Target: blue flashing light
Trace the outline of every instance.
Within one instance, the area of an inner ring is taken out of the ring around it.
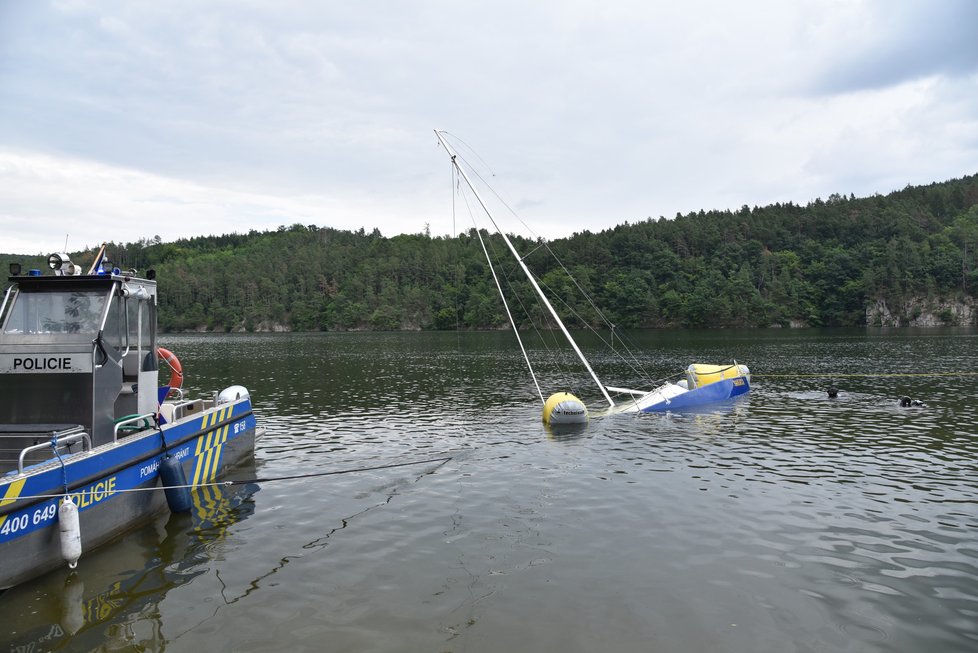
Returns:
[[[36,276],[37,277],[41,276],[41,270],[37,269],[32,269],[28,271],[28,276],[34,277]]]

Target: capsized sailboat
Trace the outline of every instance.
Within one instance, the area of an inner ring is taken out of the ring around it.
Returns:
[[[544,291],[507,234],[500,228],[489,207],[477,188],[458,153],[448,142],[446,131],[435,130],[436,137],[451,159],[453,169],[465,184],[510,252],[543,305],[589,374],[608,405],[607,412],[658,412],[691,410],[730,400],[750,391],[750,372],[747,366],[736,362],[725,365],[694,363],[688,366],[682,379],[676,382],[664,380],[653,384],[652,389],[636,389],[607,385],[600,379],[567,328]],[[543,405],[543,422],[548,425],[580,424],[588,422],[589,412],[584,402],[570,392],[557,392],[545,399],[537,379],[484,240],[478,227],[474,231],[478,237],[506,312]],[[541,238],[541,244],[546,248],[546,243]],[[617,403],[611,394],[619,397]]]

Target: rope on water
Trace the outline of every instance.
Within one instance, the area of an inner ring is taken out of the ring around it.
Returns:
[[[278,481],[301,479],[363,472],[434,463],[439,463],[439,467],[452,460],[453,456],[446,456],[436,458],[400,463],[391,463],[380,465],[340,470],[328,471],[273,477],[229,480],[192,484],[167,486],[163,485],[141,488],[116,489],[111,493],[142,492],[155,491],[178,488],[226,487],[236,485],[259,484]],[[51,499],[63,495],[59,494],[55,495],[49,494],[45,495],[19,495],[15,500]],[[78,496],[83,496],[87,494],[96,494],[96,490],[92,489],[69,493]]]
[[[259,478],[247,480],[230,480],[214,484],[216,485],[226,485],[259,484],[267,482],[298,479],[378,470],[433,463],[439,463],[444,464],[450,460],[452,460],[452,456],[446,456],[437,458],[401,463],[392,463],[383,465],[325,472],[315,472],[304,474],[291,475],[275,477]]]

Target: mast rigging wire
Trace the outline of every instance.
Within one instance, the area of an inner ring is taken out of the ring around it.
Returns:
[[[527,278],[542,302],[548,309],[584,366],[588,371],[608,403],[612,408],[615,403],[572,337],[557,315],[547,297],[521,259],[513,244],[505,233],[501,231],[496,221],[481,196],[459,164],[457,154],[446,141],[444,135],[436,130],[436,135],[440,142],[446,150],[460,175],[464,179],[481,206],[485,209],[487,217],[500,232],[501,237],[524,271]]]

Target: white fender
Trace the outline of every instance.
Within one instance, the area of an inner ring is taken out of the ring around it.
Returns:
[[[244,386],[238,385],[234,385],[223,390],[219,395],[217,401],[218,404],[225,404],[233,402],[246,397],[250,397],[250,393]]]
[[[59,509],[58,514],[61,548],[62,555],[71,570],[75,568],[82,552],[79,515],[77,507],[70,495],[66,495]]]

